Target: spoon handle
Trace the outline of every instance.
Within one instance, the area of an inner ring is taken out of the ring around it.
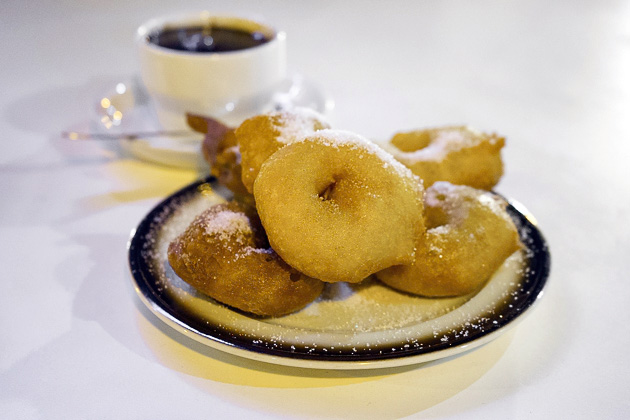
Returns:
[[[137,132],[131,133],[122,133],[118,134],[110,133],[84,133],[69,131],[71,132],[62,132],[62,137],[71,140],[135,140],[140,138],[161,137],[159,136],[174,137],[184,137],[194,135],[196,132],[187,130],[171,131],[162,130],[162,131]]]

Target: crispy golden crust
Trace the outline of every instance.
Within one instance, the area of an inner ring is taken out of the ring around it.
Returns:
[[[280,316],[299,310],[318,297],[325,286],[322,282],[308,277],[289,266],[269,247],[262,228],[254,212],[234,202],[214,206],[198,216],[183,234],[170,244],[168,251],[168,260],[176,274],[196,289],[220,302],[246,312],[262,316]]]
[[[254,200],[242,183],[241,178],[241,160],[240,153],[234,132],[234,129],[211,117],[192,114],[186,114],[187,122],[190,128],[205,135],[201,148],[201,152],[204,159],[209,165],[211,174],[217,178],[218,182],[232,191],[239,200],[247,202]]]
[[[505,209],[507,203],[497,196],[491,193],[465,186],[455,186],[446,182],[438,182],[426,190],[425,213],[427,231],[417,240],[417,250],[415,263],[407,266],[395,266],[377,273],[377,278],[387,285],[399,290],[419,295],[437,297],[463,295],[478,290],[501,265],[505,259],[521,247],[517,230]]]
[[[506,202],[487,191],[498,183],[504,171],[500,153],[505,143],[504,138],[458,126],[436,128],[395,134],[388,145],[393,157],[362,137],[350,133],[331,130],[320,115],[305,109],[259,115],[246,120],[235,131],[209,121],[203,151],[219,181],[235,192],[235,202],[214,207],[198,217],[183,235],[169,246],[169,261],[178,275],[197,289],[228,305],[257,315],[276,316],[299,310],[320,295],[324,282],[359,282],[373,273],[384,283],[401,291],[432,297],[464,295],[478,290],[512,253],[521,247],[515,226],[505,211]],[[227,225],[217,229],[218,220]],[[423,199],[423,182],[428,189]]]
[[[236,129],[235,134],[241,154],[242,175],[242,181],[245,187],[249,192],[253,192],[253,184],[264,161],[280,148],[294,140],[298,140],[320,129],[328,128],[328,125],[318,113],[304,109],[298,109],[290,111],[281,111],[255,116],[245,121]]]
[[[425,188],[438,181],[447,181],[454,184],[465,185],[480,189],[490,190],[498,183],[503,173],[503,165],[500,152],[505,143],[505,138],[492,134],[484,134],[463,126],[454,126],[399,133],[393,136],[389,146],[394,157],[410,169],[424,181]]]
[[[423,208],[421,183],[410,171],[377,146],[355,134],[331,130],[321,130],[302,141],[292,143],[277,151],[262,166],[254,185],[254,195],[257,208],[273,249],[289,264],[305,274],[327,282],[359,282],[372,273],[395,264],[412,263],[414,254],[415,240],[421,234]]]
[[[202,144],[202,153],[205,160],[210,164],[210,173],[215,176],[220,183],[232,191],[238,198],[252,196],[242,183],[241,174],[242,170],[241,163],[241,155],[233,129],[229,129],[217,137],[206,136]]]

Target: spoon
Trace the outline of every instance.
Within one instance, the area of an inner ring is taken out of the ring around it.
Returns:
[[[132,133],[122,133],[118,134],[112,133],[85,133],[70,131],[61,133],[62,137],[71,140],[135,140],[141,138],[145,138],[165,136],[170,137],[182,137],[189,136],[195,132],[189,130],[169,131],[161,130],[163,131],[134,132]]]

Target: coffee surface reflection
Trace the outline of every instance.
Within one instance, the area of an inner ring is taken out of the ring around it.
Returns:
[[[190,26],[191,27],[165,28],[147,35],[148,42],[165,48],[182,51],[205,53],[215,53],[236,51],[255,47],[266,43],[271,40],[260,32],[251,32],[234,28],[222,27]]]

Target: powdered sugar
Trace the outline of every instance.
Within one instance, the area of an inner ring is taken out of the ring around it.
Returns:
[[[506,202],[500,198],[496,196],[491,193],[487,192],[478,196],[478,202],[485,207],[490,210],[495,214],[509,221],[511,220],[509,216],[505,210]]]
[[[494,145],[500,138],[493,136],[487,136],[469,127],[455,127],[452,129],[446,129],[434,132],[437,133],[432,136],[430,143],[425,147],[411,152],[405,153],[405,158],[411,161],[439,161],[444,159],[448,154],[452,152],[475,147],[484,142],[488,142]]]
[[[298,142],[311,142],[334,148],[347,148],[370,154],[375,156],[383,162],[383,169],[395,172],[398,176],[412,180],[413,184],[420,190],[422,190],[422,181],[405,166],[397,160],[389,153],[375,143],[358,134],[346,130],[328,129],[323,129],[312,135],[297,141]],[[357,156],[362,159],[360,152]]]
[[[218,212],[208,211],[199,216],[196,222],[202,224],[207,235],[215,236],[220,240],[226,240],[230,238],[237,238],[246,234],[252,234],[252,229],[248,217],[243,213],[225,209]]]
[[[273,115],[277,123],[276,128],[278,132],[276,139],[279,143],[287,144],[303,138],[311,134],[320,129],[330,128],[330,126],[323,116],[314,110],[307,108],[296,107],[292,108],[290,112],[279,112]]]
[[[507,203],[501,198],[490,192],[484,191],[461,185],[456,185],[443,181],[438,181],[431,186],[427,191],[425,199],[427,206],[432,207],[440,207],[451,212],[453,216],[465,217],[465,211],[474,203],[483,207],[495,214],[509,220],[509,217],[505,209]]]
[[[270,248],[258,248],[251,246],[246,246],[238,250],[234,255],[234,261],[247,257],[254,254],[258,254],[275,255],[275,251]]]

